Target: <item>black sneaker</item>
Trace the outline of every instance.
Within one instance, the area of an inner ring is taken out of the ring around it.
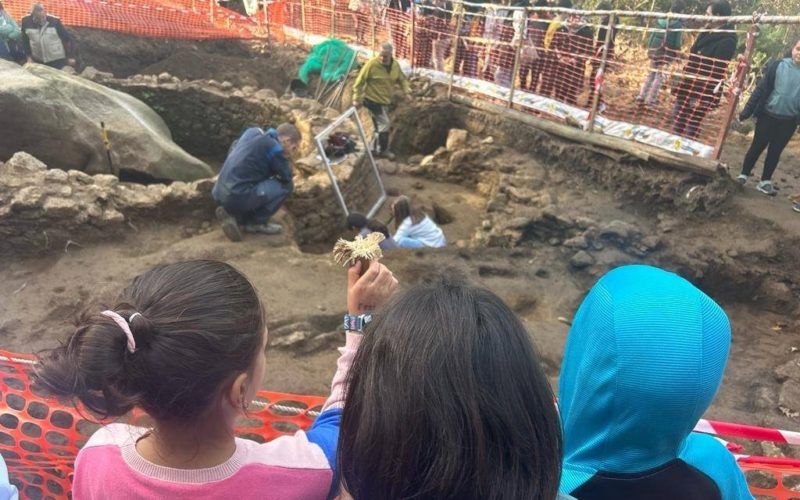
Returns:
[[[218,206],[215,212],[217,219],[221,222],[222,230],[228,239],[234,242],[240,242],[242,239],[242,235],[235,218],[230,215],[222,206]]]

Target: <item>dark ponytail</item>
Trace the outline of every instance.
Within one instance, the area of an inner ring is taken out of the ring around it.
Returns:
[[[248,279],[228,264],[214,261],[190,261],[156,267],[135,278],[123,292],[113,307],[96,307],[80,315],[73,334],[59,347],[43,354],[34,371],[34,385],[54,395],[78,399],[90,410],[102,417],[122,416],[137,405],[157,420],[191,420],[201,415],[213,402],[226,382],[230,382],[237,374],[248,370],[260,347],[265,326],[262,307],[256,291]],[[113,319],[102,314],[108,308],[127,322],[136,345],[135,352],[129,352],[127,334]]]

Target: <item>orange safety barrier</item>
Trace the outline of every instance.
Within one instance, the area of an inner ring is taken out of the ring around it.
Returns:
[[[47,12],[60,18],[67,27],[87,27],[151,37],[182,39],[248,38],[267,36],[263,12],[251,18],[217,5],[215,0],[60,0],[56,2],[45,2]],[[4,6],[18,22],[30,12],[31,2],[27,0],[4,0]],[[280,22],[282,6],[276,3],[270,9],[271,14]]]
[[[29,355],[0,351],[0,452],[8,467],[12,482],[21,491],[21,498],[42,499],[65,499],[70,491],[75,458],[78,451],[100,424],[92,420],[88,413],[35,392],[31,387],[29,372],[35,357]],[[237,425],[237,436],[263,442],[309,427],[319,413],[326,398],[260,391],[246,418],[242,418]],[[148,417],[140,411],[135,411],[123,421],[138,425],[148,425]]]
[[[22,492],[22,498],[66,499],[71,486],[74,461],[78,451],[101,424],[87,418],[85,412],[32,391],[29,375],[35,356],[0,351],[0,453],[7,463],[12,481]],[[237,435],[262,442],[309,427],[318,414],[324,401],[324,397],[304,396],[264,391],[260,391],[246,419],[242,419],[237,426]],[[799,497],[800,461],[793,459],[739,455],[738,463],[746,474],[752,493],[762,500],[791,500]],[[148,417],[140,411],[135,411],[123,421],[139,425],[148,426]]]

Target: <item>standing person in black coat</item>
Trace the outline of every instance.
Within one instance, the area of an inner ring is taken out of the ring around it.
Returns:
[[[673,112],[675,134],[693,139],[699,136],[701,123],[707,114],[719,105],[723,82],[725,78],[729,61],[733,59],[736,50],[737,40],[733,25],[723,20],[707,23],[707,31],[700,33],[690,50],[691,54],[683,72],[685,76],[675,92],[676,100]],[[731,16],[732,11],[728,0],[714,0],[707,9],[706,15],[725,17]]]
[[[739,116],[740,122],[755,115],[756,125],[752,143],[744,158],[741,174],[736,178],[741,184],[745,184],[761,154],[768,148],[762,176],[757,188],[761,192],[768,195],[776,195],[776,190],[771,180],[781,154],[795,132],[800,121],[800,38],[790,48],[789,56],[769,63],[761,80]]]

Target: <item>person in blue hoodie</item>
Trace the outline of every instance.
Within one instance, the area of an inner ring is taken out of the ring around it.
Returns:
[[[715,437],[691,432],[711,403],[720,385],[729,351],[731,332],[728,318],[719,305],[689,282],[674,274],[650,266],[632,265],[611,270],[595,284],[578,309],[567,339],[559,383],[560,413],[564,436],[564,456],[560,491],[581,500],[632,499],[665,500],[728,500],[751,499],[745,478],[731,453]]]
[[[268,222],[293,190],[293,177],[290,163],[286,156],[296,150],[301,141],[301,134],[293,124],[285,123],[274,129],[249,128],[232,144],[211,194],[219,206],[216,213],[226,236],[233,241],[241,241],[242,237],[240,226],[246,233],[279,234],[282,230],[280,225]]]

